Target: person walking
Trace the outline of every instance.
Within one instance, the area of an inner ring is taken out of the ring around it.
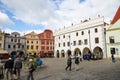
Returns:
[[[31,77],[31,80],[34,80],[33,73],[35,71],[35,67],[32,59],[29,59],[29,63],[28,70],[29,71],[28,75],[27,80],[30,80]]]
[[[112,62],[114,62],[115,64],[116,60],[114,56],[114,54],[112,54],[111,59],[112,57]]]
[[[2,64],[0,59],[0,80],[4,80],[4,73],[3,62]]]
[[[79,69],[79,57],[76,56],[75,59],[75,66],[77,72]]]
[[[14,63],[14,68],[16,71],[17,79],[20,79],[21,72],[22,66],[22,61],[19,55],[15,60]]]
[[[83,61],[81,54],[80,56],[80,62],[82,62],[82,59]]]
[[[9,58],[7,62],[6,60],[4,67],[7,80],[13,80],[13,74],[12,76],[13,66],[14,62],[13,62],[12,58]]]
[[[71,71],[72,61],[72,59],[70,55],[67,60],[67,65],[65,69],[66,71],[69,67],[69,71]]]

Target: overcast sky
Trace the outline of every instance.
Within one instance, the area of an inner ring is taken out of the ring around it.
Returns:
[[[34,31],[37,33],[39,33],[45,30],[46,29],[57,30],[60,28],[61,30],[64,26],[67,27],[71,25],[71,23],[75,24],[80,23],[81,20],[88,19],[90,18],[93,19],[98,17],[98,15],[104,16],[105,20],[107,22],[113,19],[114,16],[116,11],[120,5],[120,0],[0,0],[0,27],[2,30],[3,31],[11,33],[11,32],[16,31],[22,33],[27,33],[33,31]]]

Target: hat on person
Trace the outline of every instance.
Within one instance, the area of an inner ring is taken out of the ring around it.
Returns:
[[[9,58],[10,61],[12,58]]]
[[[31,59],[29,59],[29,62],[34,61]]]

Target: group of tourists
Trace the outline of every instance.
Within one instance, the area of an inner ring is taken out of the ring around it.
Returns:
[[[21,76],[21,72],[22,66],[23,68],[21,56],[17,56],[16,58],[11,57],[4,63],[6,64],[1,64],[0,62],[1,68],[0,66],[0,71],[2,75],[0,75],[0,80],[20,80]],[[30,80],[31,77],[31,80],[34,80],[33,75],[34,70],[35,72],[34,62],[33,64],[33,59],[29,59],[28,70],[28,74],[27,79],[24,80]]]
[[[10,57],[5,63],[4,66],[5,76],[6,80],[14,80],[13,74],[15,74],[16,78],[16,79],[20,79],[21,72],[22,66],[22,61],[20,56],[19,56],[15,58],[14,59]]]
[[[82,58],[77,56],[75,56],[74,60],[75,58],[75,70],[78,71],[79,69],[79,63],[82,62]],[[72,57],[70,55],[67,60],[67,65],[65,69],[66,71],[69,67],[69,71],[71,71],[72,63]]]
[[[82,62],[82,57],[80,56],[81,57],[75,56],[74,60],[75,58],[75,70],[78,71],[79,69],[79,63]],[[70,56],[68,56],[67,63],[67,65],[65,69],[66,71],[69,67],[69,71],[71,71],[72,63],[72,59],[74,59]],[[111,57],[113,63],[117,62],[116,61],[115,56],[114,58],[114,54],[112,54]]]

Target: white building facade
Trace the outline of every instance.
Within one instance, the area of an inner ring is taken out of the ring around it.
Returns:
[[[13,55],[20,54],[26,54],[26,49],[25,44],[26,46],[26,41],[25,37],[19,35],[21,34],[17,32],[12,32],[11,34],[7,34],[6,32],[5,37],[5,50],[7,50],[9,54]]]
[[[54,34],[55,38],[54,51],[54,56],[57,57],[67,57],[71,55],[84,56],[82,55],[90,53],[94,54],[97,58],[105,58],[106,56],[106,49],[105,42],[104,25],[104,18],[102,17],[98,17],[98,18],[91,20],[87,20],[79,24],[73,25],[72,25],[69,27],[67,27],[61,30],[55,32]]]

